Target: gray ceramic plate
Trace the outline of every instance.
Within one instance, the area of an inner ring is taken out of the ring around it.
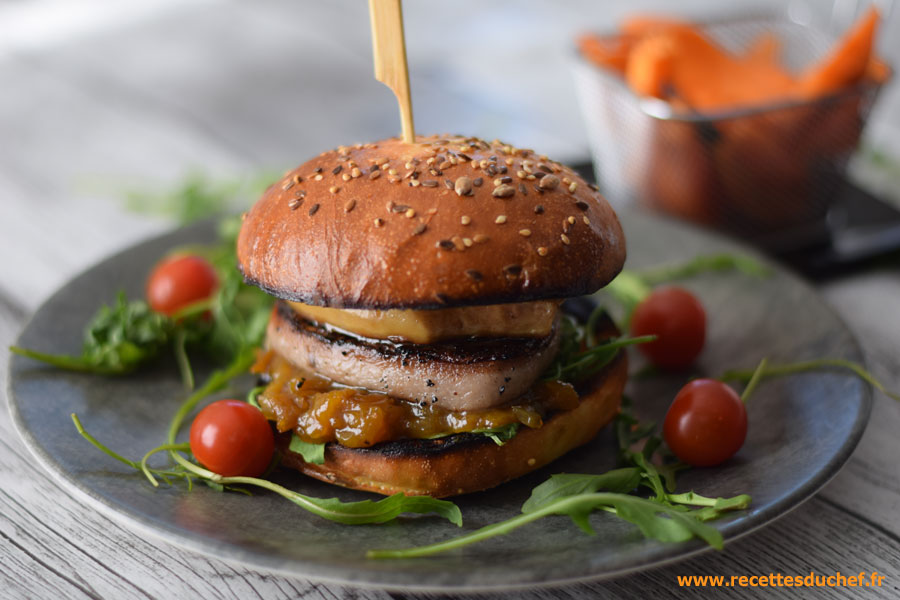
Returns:
[[[10,398],[13,417],[28,446],[65,487],[103,512],[145,532],[190,549],[249,565],[309,578],[399,589],[500,589],[615,576],[686,557],[707,548],[698,541],[669,545],[643,539],[635,528],[603,512],[593,517],[598,536],[583,536],[564,516],[545,519],[505,536],[463,550],[418,560],[376,561],[364,559],[364,549],[406,547],[445,539],[462,531],[435,518],[412,518],[386,525],[350,527],[318,519],[275,495],[218,493],[202,485],[190,493],[181,487],[153,488],[138,474],[98,452],[77,435],[68,415],[78,413],[87,429],[111,447],[135,459],[163,441],[167,423],[183,395],[174,365],[165,363],[128,378],[108,379],[63,373],[14,356],[10,366]],[[715,524],[729,540],[769,522],[801,503],[832,477],[849,456],[862,433],[870,411],[871,395],[854,377],[821,372],[765,383],[752,400],[748,441],[736,457],[721,468],[691,470],[680,478],[680,488],[712,496],[751,493],[753,508]],[[765,281],[732,274],[707,276],[687,282],[705,302],[710,320],[709,340],[699,366],[712,375],[727,368],[752,367],[764,356],[778,362],[828,356],[862,360],[859,347],[842,323],[807,285],[783,270]],[[139,245],[100,264],[69,283],[40,308],[22,334],[17,344],[53,352],[78,352],[83,325],[102,301],[109,301],[120,288],[138,298],[149,267],[170,247],[213,237],[209,225],[179,231]],[[515,515],[533,487],[555,472],[600,472],[613,467],[613,438],[606,430],[592,444],[527,477],[492,490],[459,498],[466,531]],[[731,242],[667,222],[636,216],[625,219],[631,267],[687,258],[700,253],[746,251]],[[639,416],[659,420],[684,378],[666,377],[631,387]],[[360,499],[369,495],[336,488],[288,472],[278,475],[279,482],[310,495]]]

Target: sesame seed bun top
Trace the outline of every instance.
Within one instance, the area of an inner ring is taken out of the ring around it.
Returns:
[[[267,190],[245,217],[238,240],[238,262],[247,281],[278,297],[316,305],[347,308],[437,308],[563,298],[594,292],[618,274],[625,260],[625,239],[618,219],[604,198],[572,170],[530,150],[515,148],[503,143],[456,136],[419,136],[415,145],[392,139],[328,151],[289,172]]]

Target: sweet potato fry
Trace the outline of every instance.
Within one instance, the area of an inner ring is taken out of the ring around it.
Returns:
[[[814,65],[801,75],[799,87],[802,97],[813,98],[838,91],[856,83],[863,78],[870,63],[873,44],[880,18],[879,11],[873,4],[855,26],[848,31],[842,39],[822,61]]]

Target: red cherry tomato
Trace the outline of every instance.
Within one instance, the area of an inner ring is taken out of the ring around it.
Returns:
[[[663,426],[663,436],[667,445],[680,460],[694,466],[715,466],[727,460],[741,448],[745,440],[747,431],[747,415],[745,406],[735,391],[727,385],[719,381],[710,379],[698,379],[688,383],[679,391],[666,414]]]
[[[167,315],[171,315],[190,304],[210,297],[218,287],[219,281],[215,270],[207,260],[195,255],[180,255],[164,259],[156,265],[148,278],[146,292],[149,305],[153,310]]]
[[[634,310],[631,321],[631,332],[633,336],[656,335],[656,340],[638,346],[639,350],[655,365],[666,370],[677,370],[686,368],[693,363],[702,350],[706,335],[706,316],[703,306],[695,296],[686,290],[676,287],[663,287],[652,291]]]
[[[274,450],[274,438],[271,428],[266,419],[258,408],[238,400],[228,399],[215,402],[207,406],[195,417],[190,430],[190,443],[191,451],[200,463],[208,469],[223,476],[242,476],[255,477],[261,475],[270,463]]]

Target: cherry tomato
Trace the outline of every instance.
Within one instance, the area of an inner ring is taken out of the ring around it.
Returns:
[[[219,281],[215,270],[207,260],[195,255],[178,255],[163,260],[155,266],[147,281],[146,293],[150,307],[155,311],[168,315],[172,315],[179,310],[193,303],[210,297],[218,287]]]
[[[191,451],[200,463],[208,469],[223,476],[242,476],[255,477],[261,475],[270,463],[274,450],[274,438],[271,428],[266,419],[258,408],[239,400],[228,399],[217,401],[207,406],[195,417],[190,430],[190,443]]]
[[[688,383],[679,391],[666,414],[663,426],[663,436],[667,445],[680,460],[694,466],[715,466],[727,460],[741,448],[745,440],[747,431],[747,415],[745,406],[735,391],[727,385],[719,381],[710,379],[697,379]]]
[[[677,370],[685,368],[693,363],[702,350],[706,335],[706,315],[702,305],[693,294],[679,287],[663,287],[652,291],[634,310],[631,321],[631,332],[633,336],[656,335],[656,340],[638,346],[639,350],[655,365],[666,370]]]

